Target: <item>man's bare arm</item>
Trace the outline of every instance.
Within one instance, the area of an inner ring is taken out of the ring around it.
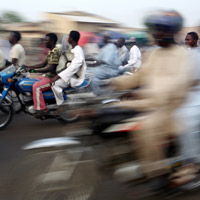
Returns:
[[[40,73],[44,73],[52,71],[57,67],[57,64],[48,64],[48,65],[42,68],[38,68],[34,69],[35,72]]]
[[[30,66],[26,66],[28,67],[26,68],[35,69],[43,68],[48,64],[46,60],[45,61],[39,64],[34,65]]]

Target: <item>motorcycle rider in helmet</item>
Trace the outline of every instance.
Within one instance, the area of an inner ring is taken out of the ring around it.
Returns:
[[[121,107],[128,108],[145,113],[145,117],[141,121],[141,130],[134,131],[131,137],[134,147],[137,147],[138,157],[143,172],[146,177],[151,178],[159,176],[169,172],[169,169],[164,159],[166,158],[165,149],[165,143],[168,142],[168,139],[182,132],[174,116],[175,110],[180,107],[184,100],[191,83],[190,80],[191,66],[189,57],[183,48],[177,45],[174,39],[175,36],[181,28],[183,23],[183,18],[178,12],[169,10],[170,11],[159,11],[152,14],[145,19],[145,24],[155,40],[155,42],[159,47],[154,50],[145,65],[141,67],[139,71],[130,76],[123,76],[115,78],[111,81],[111,86],[115,88],[115,90],[125,90],[140,87],[136,96],[133,92],[133,97],[137,96],[137,99],[133,99],[122,101],[117,104]]]

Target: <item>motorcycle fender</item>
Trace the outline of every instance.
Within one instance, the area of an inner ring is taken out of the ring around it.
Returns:
[[[29,150],[45,148],[56,147],[69,147],[77,145],[79,145],[81,142],[76,139],[72,137],[55,137],[57,138],[52,138],[37,140],[29,143],[22,147],[23,150]]]

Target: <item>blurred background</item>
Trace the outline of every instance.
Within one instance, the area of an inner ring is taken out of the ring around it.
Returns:
[[[18,31],[22,34],[22,38],[21,42],[25,49],[27,58],[27,65],[40,62],[44,59],[48,52],[43,43],[44,35],[49,32],[53,32],[57,34],[60,42],[64,34],[68,33],[72,30],[80,31],[81,37],[79,44],[83,47],[88,43],[97,43],[100,47],[101,45],[102,32],[108,31],[115,43],[119,37],[123,37],[127,40],[131,37],[135,37],[137,46],[139,46],[142,52],[151,42],[151,40],[143,24],[143,17],[150,11],[156,8],[166,9],[168,8],[175,9],[181,13],[185,19],[184,27],[180,33],[178,40],[179,43],[184,43],[184,39],[187,32],[194,31],[198,33],[200,32],[200,25],[197,8],[199,3],[197,0],[193,0],[189,3],[184,3],[178,0],[174,1],[170,0],[163,2],[156,0],[151,1],[143,0],[139,2],[126,0],[122,2],[117,0],[108,2],[104,1],[81,1],[77,0],[70,2],[59,0],[54,3],[47,1],[36,1],[28,3],[26,1],[20,0],[13,4],[12,1],[7,0],[1,7],[0,12],[0,48],[7,59],[10,46],[7,40],[9,31]]]
[[[6,59],[9,59],[9,54],[11,46],[8,40],[9,33],[12,31],[19,31],[23,37],[20,41],[25,50],[27,66],[42,62],[46,58],[48,51],[44,44],[44,40],[45,34],[52,32],[57,34],[58,38],[58,43],[62,43],[62,38],[72,30],[76,30],[80,32],[80,36],[79,44],[83,49],[86,55],[96,56],[103,43],[103,34],[108,33],[113,43],[117,43],[117,40],[122,37],[126,40],[125,44],[129,50],[130,46],[129,40],[134,37],[139,48],[142,54],[142,63],[148,55],[148,49],[155,44],[143,23],[143,18],[147,15],[149,11],[156,9],[175,9],[183,15],[185,21],[183,29],[177,34],[176,41],[179,44],[185,44],[185,37],[187,33],[193,31],[200,34],[200,19],[199,10],[200,0],[193,0],[186,2],[179,0],[169,0],[165,1],[155,0],[142,0],[138,1],[122,0],[112,0],[108,1],[104,0],[96,0],[92,1],[88,0],[75,0],[71,1],[57,0],[56,1],[38,0],[31,1],[19,0],[15,1],[7,0],[2,3],[0,10],[0,49]],[[6,183],[9,173],[9,168],[15,169],[15,159],[23,154],[21,147],[29,142],[39,139],[67,136],[71,130],[75,129],[84,130],[88,125],[88,121],[77,124],[61,124],[54,120],[41,121],[28,116],[23,113],[20,113],[14,116],[14,120],[9,127],[1,132],[0,147],[1,154],[0,155],[0,200],[6,200],[7,194],[10,189]],[[146,192],[143,189],[131,191],[131,195],[127,192],[127,188],[125,188],[119,184],[114,182],[110,179],[104,185],[103,189],[98,192],[102,195],[96,199],[111,200],[113,199],[118,200],[135,199],[135,195]],[[196,193],[170,199],[199,199],[199,191]],[[117,151],[119,146],[114,143],[113,147],[117,146]],[[22,178],[24,173],[22,169]],[[87,173],[85,175],[89,177]]]

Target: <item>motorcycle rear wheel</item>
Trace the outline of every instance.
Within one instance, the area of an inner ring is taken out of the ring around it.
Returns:
[[[79,115],[78,114],[74,114],[70,112],[72,111],[63,111],[62,114],[61,112],[57,118],[57,120],[63,123],[68,123],[77,121],[79,119]]]
[[[0,106],[0,130],[4,129],[10,122],[13,116],[13,106],[10,104],[12,103],[10,103],[5,100],[3,100],[2,104]]]

